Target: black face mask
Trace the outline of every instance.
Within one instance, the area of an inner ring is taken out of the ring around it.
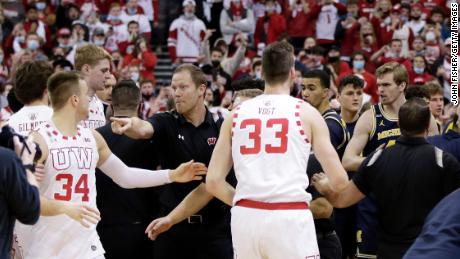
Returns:
[[[121,60],[113,60],[114,66],[117,67],[118,67],[119,61]]]
[[[372,3],[376,1],[374,0],[367,0],[368,3]]]
[[[332,57],[328,57],[328,61],[332,63],[338,62],[340,59],[340,57],[339,56],[336,56]]]
[[[216,60],[214,60],[211,62],[213,67],[216,68],[220,66],[220,61]]]

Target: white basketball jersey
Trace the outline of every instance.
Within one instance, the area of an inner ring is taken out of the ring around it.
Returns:
[[[43,105],[38,106],[25,106],[16,113],[11,116],[9,120],[9,126],[13,128],[16,132],[24,136],[28,136],[30,132],[36,130],[42,123],[50,121],[53,113],[53,111],[50,107]]]
[[[85,203],[92,207],[96,207],[96,197],[95,170],[99,157],[96,141],[91,131],[79,126],[77,135],[72,137],[63,136],[49,121],[39,127],[38,132],[44,139],[48,147],[48,158],[45,163],[45,178],[40,185],[40,194],[50,200],[55,200]],[[65,215],[51,216],[42,216],[34,226],[21,226],[17,230],[20,249],[25,258],[92,258],[105,254],[94,226],[90,228],[85,228],[78,222]]]
[[[95,129],[100,127],[105,126],[106,122],[103,105],[101,100],[95,95],[90,99],[89,106],[89,111],[88,118],[80,123],[81,126],[88,129]]]
[[[311,201],[311,195],[306,192],[309,182],[306,171],[311,145],[304,132],[300,118],[300,106],[303,101],[286,95],[262,95],[244,102],[237,107],[233,116],[232,139],[232,154],[237,182],[234,204],[239,200],[244,199],[266,202],[307,202]]]

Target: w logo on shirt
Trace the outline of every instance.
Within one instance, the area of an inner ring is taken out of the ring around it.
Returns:
[[[215,137],[210,137],[212,138],[208,138],[207,141],[207,142],[209,146],[214,145],[216,144],[217,138]]]

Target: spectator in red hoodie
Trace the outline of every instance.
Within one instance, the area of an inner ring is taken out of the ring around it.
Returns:
[[[275,0],[267,0],[265,4],[265,9],[266,15],[262,17],[258,18],[256,25],[255,33],[254,37],[256,47],[260,43],[264,43],[267,45],[279,40],[286,36],[285,34],[287,27],[285,18],[281,15],[276,12]]]
[[[292,0],[286,1],[285,16],[287,21],[288,29],[288,34],[290,38],[290,42],[296,49],[300,49],[303,45],[306,38],[310,37],[315,35],[315,27],[309,18],[309,13],[313,5],[315,5],[315,0]]]
[[[123,67],[130,65],[135,58],[140,61],[139,69],[140,79],[146,79],[151,80],[155,83],[155,79],[153,71],[157,63],[157,58],[154,52],[150,50],[145,39],[139,39],[132,53],[125,56],[123,60]]]
[[[376,82],[376,77],[371,73],[365,69],[366,60],[365,55],[361,52],[355,52],[352,56],[352,68],[349,72],[341,73],[336,81],[336,85],[339,85],[340,81],[345,77],[353,74],[359,77],[364,80],[365,84],[364,85],[363,91],[371,97],[371,103],[375,104],[378,103],[379,99]]]
[[[360,17],[364,17],[370,20],[375,11],[375,4],[376,6],[375,0],[359,0],[359,5],[358,3],[359,11],[359,15]]]
[[[419,55],[414,57],[413,62],[413,66],[408,70],[409,74],[409,79],[410,85],[422,85],[429,81],[433,78],[433,76],[427,72],[427,63],[424,57]]]
[[[378,43],[381,47],[381,45],[389,44],[392,38],[393,34],[390,28],[392,24],[392,20],[390,16],[392,5],[390,0],[381,0],[376,3],[375,11],[371,19],[372,24],[377,37]]]

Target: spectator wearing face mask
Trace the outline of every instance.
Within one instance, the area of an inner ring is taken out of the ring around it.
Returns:
[[[409,79],[410,85],[423,85],[429,81],[434,77],[426,71],[428,70],[426,69],[427,65],[425,58],[422,56],[415,56],[412,63],[413,63],[412,69],[408,70],[409,74]]]
[[[220,16],[220,29],[222,33],[224,41],[228,44],[235,40],[238,33],[252,34],[254,33],[255,25],[254,15],[252,11],[244,6],[241,0],[231,0],[230,5],[222,10]]]
[[[327,54],[327,62],[326,66],[330,71],[331,78],[334,83],[340,74],[344,73],[348,73],[352,72],[347,62],[340,60],[341,56],[341,54],[339,48],[340,47],[333,45]]]
[[[51,43],[51,33],[48,27],[44,22],[39,19],[39,13],[37,7],[37,3],[32,3],[34,4],[29,4],[27,7],[26,18],[24,24],[24,29],[28,32],[35,32],[39,37],[43,39],[43,43],[47,43],[47,42]],[[51,48],[53,46],[50,44],[48,44],[47,48]]]
[[[276,12],[276,6],[274,0],[267,0],[265,3],[265,9],[266,15],[262,17],[258,18],[257,22],[254,36],[255,46],[258,46],[259,43],[264,43],[267,45],[282,39],[286,36],[285,32],[287,27],[286,23],[286,19],[281,15]]]
[[[377,104],[379,101],[379,97],[377,89],[376,81],[376,77],[371,73],[365,69],[366,59],[362,52],[355,52],[352,56],[352,70],[348,72],[342,73],[339,76],[336,81],[336,85],[339,85],[343,78],[350,75],[355,75],[364,80],[363,92],[369,96],[364,98],[364,102],[367,102],[369,98],[372,104]]]
[[[197,62],[200,52],[200,48],[206,34],[206,27],[203,21],[195,16],[195,10],[196,4],[194,0],[185,0],[183,3],[183,10],[184,14],[174,20],[169,29],[168,46],[170,57],[174,64],[177,65],[181,63],[192,63]]]
[[[440,28],[437,24],[432,21],[428,21],[421,35],[421,36],[425,38],[426,46],[425,59],[427,60],[428,64],[433,64],[441,55],[441,48],[439,43],[442,42],[441,37],[441,33]]]
[[[151,80],[155,82],[155,78],[153,72],[154,69],[157,63],[157,57],[154,52],[150,50],[145,39],[139,39],[136,44],[132,53],[125,55],[123,61],[123,67],[130,65],[134,61],[139,62],[139,75],[137,80],[131,79],[136,82],[140,80],[138,78]]]
[[[42,49],[41,48],[42,42],[41,44],[41,39],[37,34],[33,33],[29,33],[26,38],[26,49],[31,52],[32,60],[37,61],[48,61],[48,57],[44,54]]]
[[[128,52],[132,53],[132,51],[136,44],[136,41],[143,37],[147,39],[145,34],[140,34],[139,23],[136,21],[131,21],[126,25],[127,29],[127,34],[123,35],[123,40],[118,43],[118,48],[123,55],[127,54]]]
[[[125,5],[121,12],[121,17],[120,17],[124,24],[128,24],[131,21],[137,21],[139,25],[139,30],[141,34],[145,34],[146,38],[150,40],[151,34],[151,30],[148,17],[144,14],[144,11],[141,6],[138,5],[138,1],[136,0],[127,0]]]
[[[104,31],[102,28],[96,28],[93,32],[92,38],[92,42],[96,45],[100,47],[105,48],[106,39]]]

